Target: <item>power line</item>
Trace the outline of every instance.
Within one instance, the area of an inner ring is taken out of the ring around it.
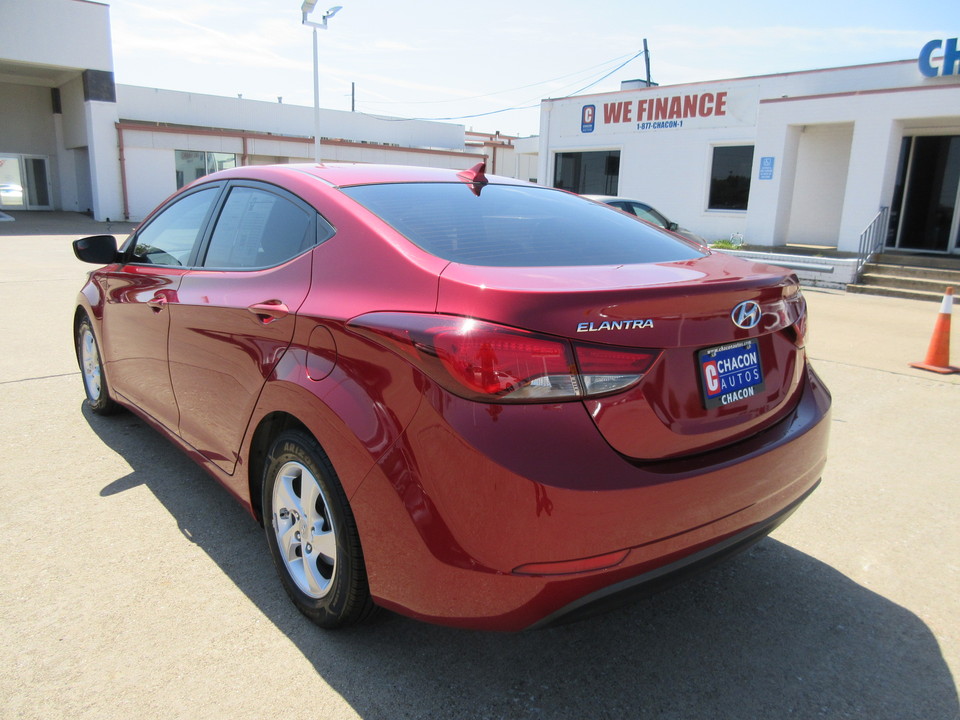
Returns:
[[[371,100],[363,101],[367,104],[402,104],[406,105],[419,104],[436,104],[466,101],[499,95],[542,85],[561,80],[593,70],[621,60],[629,56],[623,55],[586,68],[579,70],[554,78],[507,89],[479,95],[458,98],[424,101],[377,101]],[[632,55],[628,62],[637,56]]]
[[[459,116],[437,117],[391,118],[361,112],[361,114],[376,118],[384,121],[403,122],[418,120],[425,121],[442,121],[463,120],[489,116],[513,111],[530,109],[541,105],[539,100],[530,104],[509,107],[496,110]],[[568,94],[568,96],[574,96],[594,86],[621,69],[640,56],[644,55],[645,51],[641,51],[631,56],[616,67],[577,91]],[[522,89],[555,81],[556,80],[549,80],[537,83],[515,89]],[[557,79],[577,74],[583,71],[578,71]],[[608,61],[592,67],[598,67],[613,61]],[[475,98],[461,98],[462,101]],[[486,97],[483,95],[475,97]]]
[[[646,51],[640,51],[618,66],[600,78],[577,91],[576,91],[570,95],[575,95],[574,96],[592,87],[624,67],[635,59],[645,54]]]

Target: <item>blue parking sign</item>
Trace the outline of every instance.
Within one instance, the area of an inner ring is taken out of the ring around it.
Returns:
[[[761,157],[760,161],[759,180],[769,180],[773,178],[775,159],[776,158],[768,156],[766,157]]]

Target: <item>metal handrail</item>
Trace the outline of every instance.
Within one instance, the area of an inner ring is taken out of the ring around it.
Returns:
[[[856,275],[859,281],[865,265],[882,249],[887,233],[887,227],[889,216],[889,206],[882,206],[877,214],[861,234],[860,237]]]

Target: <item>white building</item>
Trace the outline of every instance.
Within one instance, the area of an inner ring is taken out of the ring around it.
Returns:
[[[916,60],[651,88],[625,83],[619,92],[543,101],[540,139],[467,132],[462,125],[321,110],[322,159],[466,168],[486,159],[487,171],[587,193],[616,194],[648,202],[672,219],[713,241],[741,233],[748,245],[812,245],[856,252],[862,231],[889,207],[888,245],[899,250],[960,255],[960,50],[955,39],[933,39],[918,51]],[[313,158],[313,108],[114,84],[108,4],[81,0],[0,0],[0,210],[49,209],[88,212],[96,219],[139,219],[175,189],[212,170],[238,165],[303,161]]]
[[[311,161],[314,156],[314,108],[274,103],[114,84],[108,4],[77,0],[0,0],[0,210],[59,210],[87,212],[97,219],[140,219],[174,190],[211,171],[240,165]],[[512,176],[529,175],[535,167],[535,147],[518,154],[509,136],[465,132],[463,125],[417,120],[405,120],[321,109],[322,160],[422,165],[463,169],[487,160],[489,172]]]
[[[140,219],[174,190],[214,170],[243,165],[312,161],[313,157],[313,108],[301,106],[120,85],[116,86],[119,121],[114,132],[123,171],[121,193],[124,217]],[[339,161],[419,165],[463,169],[487,159],[481,148],[467,148],[463,125],[413,120],[401,123],[364,114],[321,109],[321,156],[326,161]]]
[[[108,8],[96,3],[49,0],[0,0],[0,209],[92,209],[97,217],[121,217],[120,168],[117,159],[115,126],[117,116]]]
[[[620,92],[543,101],[538,175],[549,184],[583,193],[625,196],[651,204],[673,220],[713,241],[739,232],[750,246],[813,245],[857,252],[861,234],[884,207],[889,208],[888,248],[936,253],[960,253],[960,56],[957,38],[927,42],[915,60],[680,85],[646,87],[644,83],[624,83]]]

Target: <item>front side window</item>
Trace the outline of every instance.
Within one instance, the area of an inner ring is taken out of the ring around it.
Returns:
[[[315,243],[316,235],[311,233],[311,214],[289,200],[274,193],[256,188],[238,186],[232,188],[225,202],[212,235],[203,265],[208,268],[243,269],[270,267],[289,260]]]
[[[169,266],[183,266],[187,264],[211,206],[217,197],[221,186],[212,186],[189,194],[179,199],[163,210],[141,231],[135,236],[131,262],[138,263]]]
[[[560,191],[537,187],[490,184],[482,188],[478,197],[463,183],[390,183],[342,188],[343,192],[378,216],[420,248],[442,259],[476,266],[520,267],[609,265],[679,261],[700,257],[703,253],[689,244],[609,207]]]
[[[599,152],[556,153],[554,187],[571,191],[580,194],[617,195],[619,177],[620,151],[597,151]]]
[[[713,148],[712,167],[708,209],[713,210],[734,210],[743,211],[747,209],[754,150],[754,146],[718,146]]]

